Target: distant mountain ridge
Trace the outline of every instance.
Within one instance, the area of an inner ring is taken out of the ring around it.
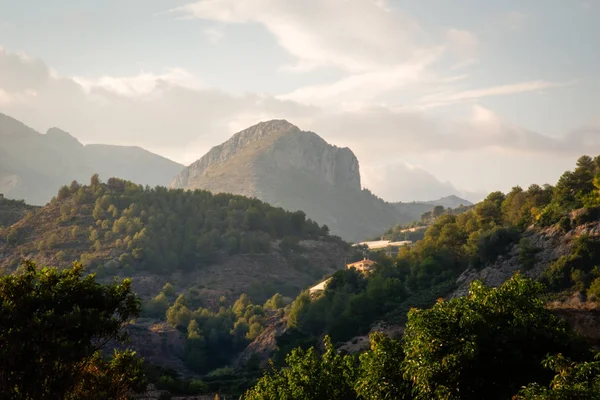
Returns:
[[[96,172],[105,179],[114,176],[132,181],[140,184],[154,186],[158,185],[167,186],[173,176],[183,169],[182,165],[138,147],[119,146],[95,144],[83,145],[73,136],[58,128],[50,128],[46,134],[39,133],[16,119],[0,113],[0,193],[4,193],[8,198],[23,199],[32,204],[45,204],[56,192],[61,185],[68,184],[73,180],[86,181]]]
[[[362,188],[358,159],[349,148],[341,148],[329,144],[314,132],[306,132],[285,120],[272,120],[257,124],[233,135],[230,139],[215,147],[176,176],[171,184],[171,188],[199,189],[238,194],[256,198],[291,211],[302,210],[312,219],[329,227],[333,233],[349,241],[359,241],[383,231],[390,226],[419,219],[422,214],[432,209],[435,205],[426,203],[388,203]]]
[[[426,204],[443,206],[445,208],[449,208],[454,209],[463,206],[470,206],[474,204],[467,200],[461,198],[455,195],[450,195],[436,200],[421,202]]]

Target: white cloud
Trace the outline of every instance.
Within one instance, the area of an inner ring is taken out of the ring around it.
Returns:
[[[297,65],[287,66],[289,70],[304,71],[319,67],[337,67],[353,73],[361,73],[413,62],[421,57],[428,47],[420,43],[424,35],[418,24],[412,17],[397,11],[390,10],[384,1],[359,0],[350,2],[346,0],[305,0],[301,2],[285,0],[201,0],[175,9],[185,14],[196,18],[236,24],[254,23],[262,25],[274,35],[281,47],[297,59]]]
[[[436,54],[431,54],[429,58],[425,58],[418,63],[401,65],[387,69],[351,75],[333,83],[302,87],[286,94],[277,97],[281,99],[291,100],[307,104],[329,106],[333,105],[342,106],[347,102],[352,103],[356,101],[367,102],[375,100],[382,94],[424,81],[433,78],[427,68],[436,59]]]
[[[162,74],[157,74],[142,72],[136,76],[118,77],[105,76],[97,79],[91,79],[80,77],[75,77],[72,79],[87,91],[102,89],[123,96],[142,96],[150,94],[165,85],[173,85],[196,89],[202,87],[201,83],[195,76],[181,68],[173,68]]]
[[[361,168],[361,172],[363,184],[371,190],[376,195],[388,201],[401,201],[406,202],[418,200],[424,201],[436,199],[453,194],[458,195],[462,194],[450,183],[445,183],[441,182],[430,173],[420,167],[413,166],[407,163],[399,161],[385,164],[368,165]]]
[[[554,138],[508,124],[490,110],[474,105],[472,115],[462,120],[435,117],[424,111],[362,105],[351,111],[319,106],[310,106],[291,100],[256,94],[236,96],[220,91],[201,87],[198,79],[183,71],[175,69],[162,74],[147,73],[131,77],[105,77],[98,79],[80,78],[76,80],[54,73],[40,60],[25,59],[3,51],[0,55],[0,112],[8,114],[41,131],[55,125],[70,132],[84,143],[138,145],[180,161],[190,162],[198,158],[211,147],[225,140],[236,131],[263,120],[283,117],[303,129],[316,132],[333,144],[350,147],[358,156],[368,184],[377,185],[375,178],[384,173],[370,173],[381,166],[385,173],[392,174],[394,170],[404,173],[400,161],[409,157],[420,159],[429,155],[452,161],[468,151],[483,154],[500,151],[514,154],[551,154],[558,157],[573,158],[582,153],[600,153],[600,126],[574,132],[562,138]],[[481,186],[486,174],[473,172],[473,187]],[[505,89],[475,91],[479,97],[484,93],[504,93],[512,91]],[[350,87],[368,97],[370,93],[360,85]],[[341,89],[340,94],[333,92],[333,98],[343,99],[345,91]],[[393,192],[382,192],[391,199]],[[11,81],[3,80],[7,76],[14,77]],[[413,175],[419,170],[408,170]]]
[[[445,36],[451,50],[458,55],[461,60],[473,61],[476,57],[479,46],[479,39],[475,34],[469,31],[453,28],[448,30],[447,29]]]
[[[204,29],[204,33],[210,43],[215,44],[219,42],[224,37],[225,33],[223,28],[221,27],[212,27]]]
[[[422,97],[418,100],[419,105],[426,108],[446,105],[464,101],[481,99],[485,97],[507,95],[536,91],[541,91],[547,89],[570,85],[576,82],[559,82],[539,81],[540,80],[489,87],[481,89],[473,89],[461,91],[452,90],[426,95]]]

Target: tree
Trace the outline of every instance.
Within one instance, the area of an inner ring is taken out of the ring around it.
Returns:
[[[395,400],[408,399],[412,398],[410,384],[403,379],[402,366],[404,358],[401,342],[387,338],[384,334],[377,332],[371,335],[371,350],[360,355],[360,373],[355,385],[356,391],[360,398],[366,400]]]
[[[263,307],[266,310],[275,310],[283,308],[285,305],[285,303],[282,296],[278,293],[274,294],[269,300],[266,301]]]
[[[93,175],[92,175],[90,179],[90,186],[93,188],[100,186],[100,179],[98,174],[97,173]]]
[[[540,364],[548,353],[553,354],[561,353],[577,359],[585,358],[584,346],[562,321],[548,311],[539,297],[542,292],[542,285],[517,274],[499,288],[488,288],[480,282],[472,282],[468,296],[447,301],[440,300],[429,310],[410,310],[404,338],[405,364],[404,371],[414,386],[418,399],[507,399],[529,382],[549,383],[552,377]]]
[[[0,277],[0,392],[0,397],[4,399],[67,399],[126,398],[122,397],[97,397],[100,383],[112,382],[118,388],[101,387],[106,391],[115,390],[120,393],[143,390],[144,384],[140,361],[130,352],[115,352],[111,361],[104,360],[98,352],[112,341],[121,341],[127,338],[121,328],[140,313],[140,301],[131,290],[131,281],[127,280],[109,285],[96,283],[94,275],[83,277],[83,266],[76,263],[70,268],[60,271],[55,268],[37,268],[33,262],[26,261],[24,274]]]
[[[592,362],[576,363],[559,354],[560,355],[548,357],[543,364],[546,368],[553,370],[556,374],[548,388],[535,383],[529,384],[526,388],[522,389],[514,399],[519,400],[595,400],[600,398],[600,356],[596,355],[596,360]]]
[[[272,370],[259,379],[255,387],[246,392],[245,400],[265,400],[269,399],[288,400],[309,400],[322,399],[353,400],[357,397],[353,387],[356,376],[356,357],[339,355],[327,335],[324,340],[325,352],[321,357],[313,346],[307,352],[299,348],[295,349],[285,358],[289,367],[277,370],[272,366]]]

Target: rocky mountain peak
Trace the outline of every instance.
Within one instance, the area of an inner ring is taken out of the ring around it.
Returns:
[[[73,136],[67,132],[55,127],[51,127],[53,128],[48,129],[46,133],[46,138],[51,140],[57,144],[67,146],[73,146],[82,147],[83,145]]]
[[[241,161],[236,166],[236,159],[244,159],[245,166],[262,164],[269,174],[281,173],[288,170],[302,171],[323,179],[330,185],[361,190],[361,185],[358,161],[350,149],[333,146],[329,144],[315,133],[302,131],[296,126],[285,120],[272,120],[261,122],[235,134],[227,141],[213,148],[201,158],[183,171],[172,181],[171,188],[198,188],[199,182],[203,180],[209,170],[213,170],[219,166],[224,168],[237,169],[241,168]],[[247,194],[240,188],[241,193]],[[231,165],[225,166],[230,161]]]

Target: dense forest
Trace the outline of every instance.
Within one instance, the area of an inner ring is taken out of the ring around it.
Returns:
[[[114,385],[121,390],[140,390],[142,383],[151,382],[159,389],[181,394],[219,393],[253,399],[597,399],[600,395],[600,361],[584,340],[545,306],[549,300],[564,298],[577,292],[592,305],[600,295],[600,240],[590,235],[573,235],[569,254],[552,261],[534,280],[518,274],[498,288],[490,288],[475,280],[466,296],[443,301],[455,288],[457,279],[466,269],[481,270],[516,248],[521,271],[526,274],[536,263],[539,250],[529,240],[528,232],[546,230],[562,235],[600,219],[600,159],[582,156],[573,171],[566,172],[555,185],[515,187],[508,193],[494,192],[478,205],[458,212],[436,208],[412,226],[428,225],[422,240],[402,249],[394,259],[375,253],[376,268],[366,275],[354,269],[341,269],[333,274],[323,293],[302,292],[294,299],[267,292],[208,300],[197,285],[181,287],[167,283],[147,298],[132,300],[129,280],[122,286],[98,284],[94,280],[143,271],[188,273],[206,267],[220,258],[241,253],[267,254],[272,247],[292,258],[309,250],[301,246],[302,240],[339,242],[338,238],[329,236],[327,228],[307,219],[302,212],[291,213],[239,196],[145,188],[114,178],[102,184],[95,175],[86,187],[76,183],[61,188],[51,205],[53,214],[31,209],[21,221],[0,230],[3,250],[22,249],[21,254],[47,254],[62,266],[62,270],[41,269],[28,262],[19,267],[16,254],[5,268],[14,273],[0,279],[2,324],[13,318],[18,302],[30,302],[52,284],[59,288],[85,281],[80,293],[95,292],[90,308],[101,307],[100,297],[118,295],[126,302],[120,327],[134,319],[162,320],[184,336],[183,364],[197,376],[185,378],[172,371],[145,363],[131,353],[115,353],[112,359],[91,345],[82,354],[90,368],[105,372],[131,364],[133,376],[113,374],[130,380]],[[230,367],[237,354],[278,320],[285,324],[284,332],[276,337],[278,348],[268,369],[262,373],[259,359],[252,357],[236,369]],[[335,350],[341,343],[368,332],[376,321],[404,325],[404,337],[398,341],[375,332],[371,337],[371,350],[357,356]],[[106,372],[100,382],[84,374],[59,383],[67,394],[111,382]],[[55,226],[54,233],[35,243],[30,221],[39,218],[37,222]],[[43,295],[46,306],[68,319],[72,310],[50,305],[61,296],[60,290]],[[25,311],[19,315],[24,330],[32,323],[46,323]],[[16,335],[0,336],[3,348],[18,346]],[[105,320],[111,327],[106,333],[113,339],[122,338],[112,320]],[[66,331],[63,345],[74,336],[68,323],[56,327]],[[24,368],[14,379],[30,380]],[[81,241],[90,251],[77,257]],[[14,291],[15,284],[25,288],[23,292]],[[51,390],[33,385],[31,390]],[[392,232],[412,228],[404,225]],[[68,267],[76,259],[83,263]]]
[[[371,335],[371,349],[360,356],[336,352],[329,337],[325,336],[322,356],[314,346],[307,350],[296,348],[286,356],[286,367],[268,370],[254,387],[246,392],[246,400],[282,399],[293,400],[335,399],[343,400],[364,399],[378,400],[383,399],[461,399],[468,400],[493,399],[538,400],[597,399],[600,395],[600,359],[565,323],[548,311],[540,297],[544,288],[541,284],[517,275],[498,288],[489,288],[478,282],[473,282],[468,296],[446,301],[440,299],[428,310],[410,310],[403,339],[395,340],[378,333]]]
[[[328,235],[328,228],[307,219],[303,212],[290,213],[257,200],[225,194],[214,195],[206,191],[169,190],[161,187],[149,188],[112,177],[104,185],[95,174],[91,179],[90,185],[84,186],[74,182],[69,186],[62,186],[52,202],[60,204],[59,213],[54,221],[43,221],[58,227],[72,226],[71,230],[58,229],[53,235],[37,243],[38,251],[58,251],[57,261],[72,261],[72,256],[68,251],[70,241],[87,240],[91,249],[97,253],[120,252],[118,264],[102,264],[98,258],[91,254],[82,254],[81,260],[85,267],[113,276],[116,266],[136,268],[153,271],[188,270],[214,262],[220,254],[257,253],[267,253],[273,240],[282,240],[282,246],[293,246],[294,242],[304,239],[317,239]],[[24,243],[27,232],[22,232],[18,224],[0,232],[0,236],[8,246]],[[35,213],[31,213],[29,218],[35,218]],[[87,229],[80,228],[87,225]]]
[[[285,367],[279,369],[273,364],[241,398],[249,400],[277,399],[298,400],[336,399],[503,399],[528,400],[597,399],[600,394],[600,356],[589,349],[585,341],[563,321],[546,308],[543,298],[544,285],[517,274],[498,288],[489,288],[476,281],[472,283],[468,295],[447,301],[440,299],[429,309],[409,311],[403,339],[395,340],[378,333],[371,335],[371,349],[359,355],[337,352],[328,335],[323,338],[323,353],[315,347],[294,349],[285,358]],[[154,382],[162,390],[159,398],[170,398],[169,392],[196,394],[220,391],[225,377],[234,371],[223,369],[200,379],[182,380],[147,364],[130,349],[110,351],[109,342],[128,339],[122,328],[140,314],[140,301],[131,290],[131,281],[127,279],[107,285],[97,283],[93,274],[85,277],[80,263],[62,270],[37,266],[28,261],[20,273],[0,277],[0,321],[11,328],[0,331],[0,359],[3,363],[0,378],[0,394],[6,399],[128,399],[145,392],[147,382]],[[280,298],[274,297],[263,307],[255,307],[242,296],[229,311],[237,324],[283,305]],[[201,313],[192,316],[188,325],[189,345],[201,353],[206,350],[194,346],[205,340],[199,331],[211,318]],[[191,352],[194,359],[203,360],[202,355]],[[241,384],[236,390],[244,389],[247,385]]]
[[[411,307],[423,307],[431,305],[437,298],[446,296],[453,288],[457,278],[467,268],[481,269],[518,244],[522,271],[526,271],[534,263],[537,251],[522,234],[529,227],[545,228],[554,225],[565,233],[570,227],[597,220],[600,216],[600,157],[595,159],[584,156],[577,161],[577,169],[565,173],[554,187],[549,185],[532,185],[526,190],[516,186],[507,194],[493,192],[483,201],[467,211],[458,214],[437,209],[432,212],[433,223],[424,234],[424,238],[411,247],[402,247],[396,259],[389,259],[382,255],[375,255],[380,267],[367,277],[355,270],[337,271],[321,296],[312,296],[304,291],[290,307],[288,325],[295,330],[285,335],[298,338],[298,343],[313,343],[314,339],[325,333],[335,342],[347,340],[354,336],[368,331],[373,322],[381,319],[401,323],[405,322],[407,313]],[[581,291],[592,297],[600,295],[600,240],[593,237],[582,236],[576,239],[571,255],[559,258],[547,268],[540,280],[554,293]],[[282,342],[289,346],[287,339],[282,337]]]

